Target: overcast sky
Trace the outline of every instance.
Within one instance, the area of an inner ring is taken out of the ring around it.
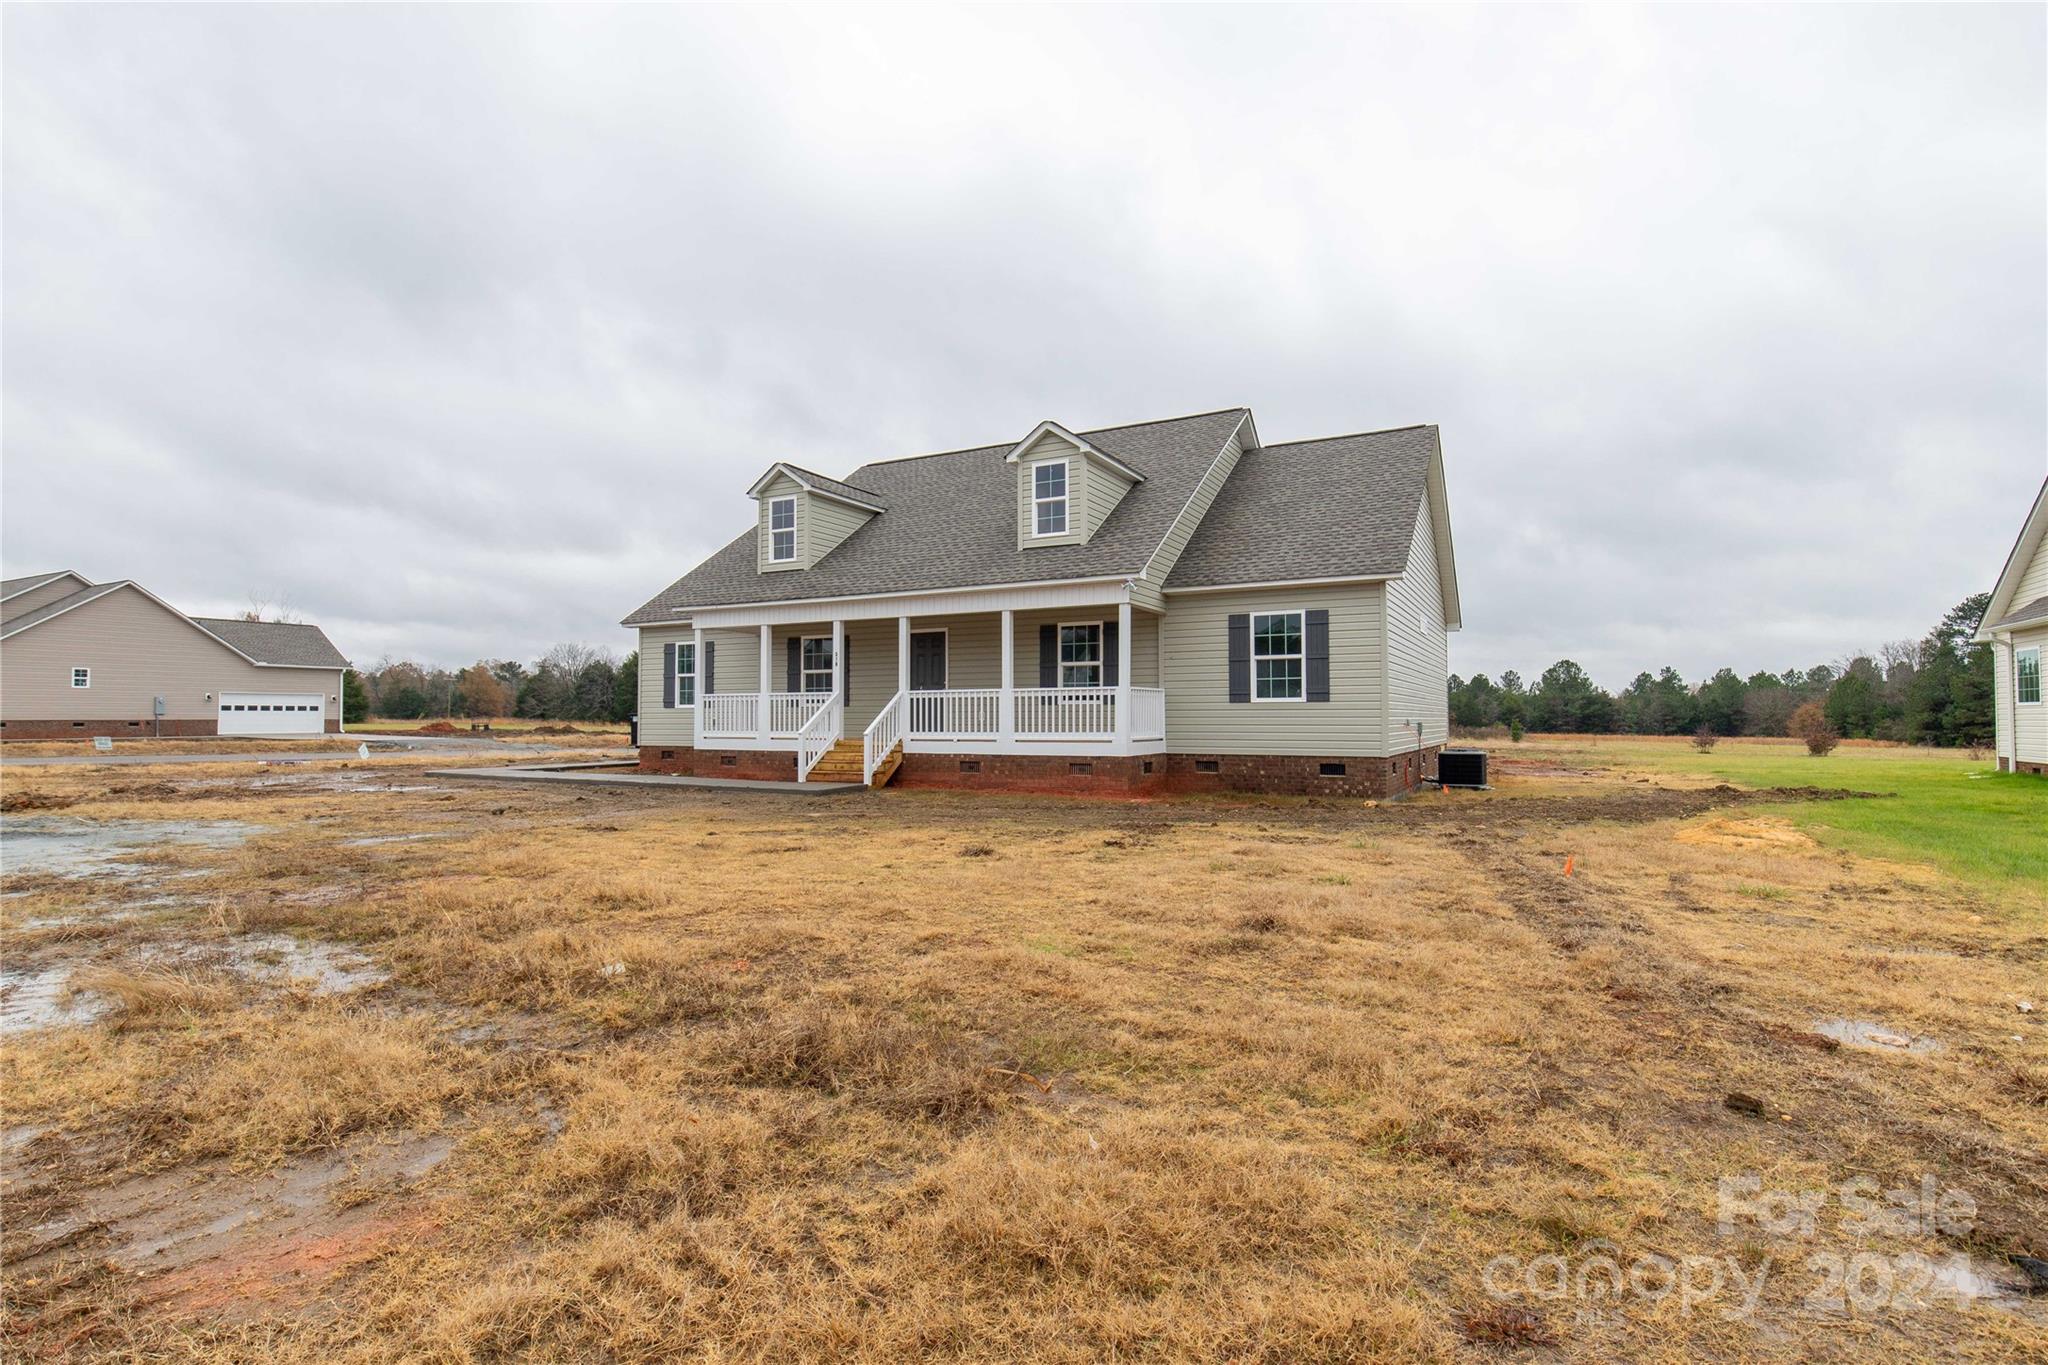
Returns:
[[[1267,442],[1434,421],[1443,431],[1466,625],[1451,645],[1454,671],[1536,671],[1568,655],[1613,687],[1642,667],[1780,669],[1924,631],[1958,598],[1990,587],[2048,465],[2048,125],[2043,8],[890,10],[135,9],[9,6],[4,15],[4,450],[0,550],[8,576],[69,566],[99,580],[131,577],[195,613],[283,599],[355,659],[531,657],[560,639],[630,648],[616,621],[747,524],[746,484],[776,458],[840,475],[868,459],[1016,440],[1041,418],[1083,428],[1250,404]]]

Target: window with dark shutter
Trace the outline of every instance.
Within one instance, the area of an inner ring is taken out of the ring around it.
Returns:
[[[1313,703],[1326,703],[1330,701],[1330,660],[1329,615],[1327,610],[1318,609],[1306,611],[1306,700]]]
[[[671,641],[663,646],[663,708],[672,710],[676,705],[676,665],[677,645]]]
[[[1231,703],[1249,703],[1251,699],[1251,646],[1250,617],[1248,613],[1236,613],[1227,617],[1227,656],[1228,698]]]
[[[1039,688],[1057,688],[1059,684],[1058,631],[1054,624],[1045,624],[1040,626],[1039,639]]]

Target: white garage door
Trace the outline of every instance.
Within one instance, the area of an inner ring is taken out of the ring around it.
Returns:
[[[283,694],[221,693],[219,704],[218,733],[222,735],[316,735],[324,732],[323,698],[321,694]]]

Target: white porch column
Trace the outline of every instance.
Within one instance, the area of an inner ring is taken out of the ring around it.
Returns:
[[[1007,748],[1015,740],[1014,672],[1014,610],[1004,608],[1001,612],[1000,685],[998,727],[998,742]]]
[[[702,748],[703,718],[706,706],[702,687],[704,648],[704,631],[700,626],[692,631],[692,696],[693,700],[692,715],[693,728],[692,748]]]
[[[906,616],[898,616],[898,692],[907,692],[909,688],[910,660],[910,619]]]
[[[834,619],[831,624],[831,643],[833,670],[833,684],[832,697],[836,699],[845,697],[845,664],[844,657],[845,623],[842,619]]]
[[[772,679],[772,650],[773,634],[771,625],[764,624],[759,627],[759,654],[757,708],[757,738],[765,744],[771,734],[770,699]]]
[[[1131,672],[1133,653],[1133,609],[1127,595],[1118,605],[1118,661],[1119,677],[1115,700],[1117,741],[1127,750],[1131,740]]]

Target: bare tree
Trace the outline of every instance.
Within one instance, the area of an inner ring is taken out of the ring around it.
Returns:
[[[240,619],[253,622],[303,623],[303,619],[292,606],[288,596],[281,594],[272,596],[253,589],[249,594],[247,605],[240,614]]]

